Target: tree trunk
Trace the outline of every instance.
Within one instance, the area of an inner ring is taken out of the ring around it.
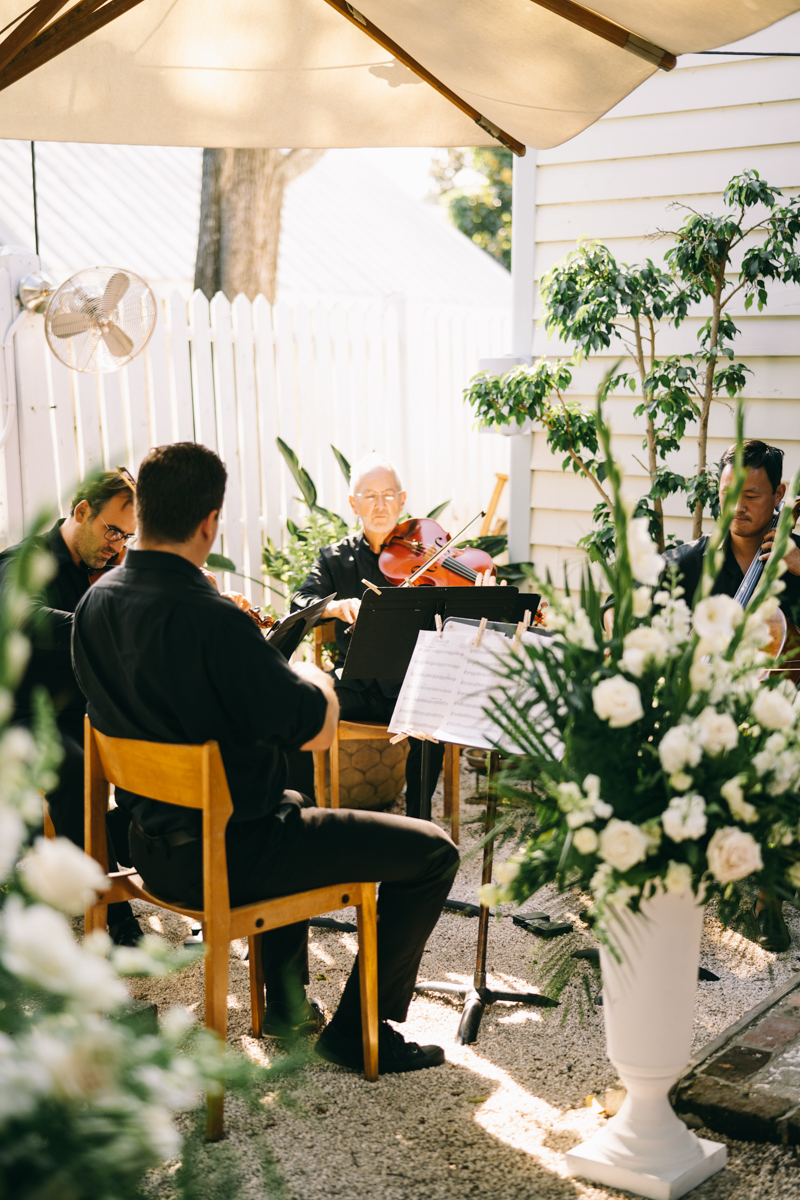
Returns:
[[[194,286],[210,299],[220,290],[231,302],[240,292],[252,301],[260,293],[272,304],[275,300],[276,279],[282,202],[286,185],[314,164],[325,151],[318,150],[238,149],[208,149],[204,150],[199,234]]]
[[[650,479],[651,489],[656,480],[658,467],[655,426],[652,416],[648,415],[646,419],[646,438],[648,453],[648,472]],[[636,360],[642,386],[643,401],[647,403],[647,396],[644,389],[644,382],[647,375],[645,364],[643,343],[639,318],[635,318]],[[661,498],[654,498],[653,507],[659,522],[656,545],[659,552],[663,552],[665,548],[665,538],[663,504]],[[654,358],[654,337],[651,323],[651,371]]]
[[[718,342],[724,280],[724,261],[716,280],[709,340],[711,353],[706,366],[703,397],[698,435],[698,477],[705,472],[707,461],[707,444],[710,407],[713,397],[714,377],[717,361],[716,348]],[[694,541],[702,535],[703,500],[699,498],[695,505],[692,536]]]

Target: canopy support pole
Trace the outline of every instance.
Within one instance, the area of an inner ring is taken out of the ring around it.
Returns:
[[[526,362],[532,362],[535,284],[534,277],[535,254],[536,188],[536,151],[529,148],[528,155],[513,162],[511,270],[512,276],[512,356]],[[533,435],[528,431],[510,436],[508,550],[510,562],[530,561],[531,525],[531,459]]]

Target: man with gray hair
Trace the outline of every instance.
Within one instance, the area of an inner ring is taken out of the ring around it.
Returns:
[[[349,504],[363,527],[334,545],[322,548],[315,565],[291,601],[292,612],[303,608],[335,592],[321,619],[335,621],[337,649],[335,685],[342,720],[368,720],[388,724],[402,683],[402,679],[341,679],[341,672],[350,642],[351,628],[357,619],[366,580],[381,588],[393,587],[379,569],[379,553],[393,532],[407,500],[396,467],[387,459],[374,453],[362,458],[352,467]],[[421,812],[421,741],[411,738],[406,767],[406,814],[418,818]],[[302,792],[313,795],[313,770],[310,754],[293,756],[292,785]],[[443,760],[444,745],[434,743],[431,747],[430,795],[435,787]]]

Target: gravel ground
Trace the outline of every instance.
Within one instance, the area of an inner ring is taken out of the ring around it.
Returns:
[[[436,1200],[491,1197],[495,1200],[562,1200],[579,1196],[595,1200],[628,1195],[567,1177],[562,1154],[589,1136],[605,1118],[586,1106],[586,1097],[615,1084],[615,1074],[605,1055],[602,1009],[587,1002],[583,975],[593,996],[598,987],[590,965],[579,963],[563,994],[561,1007],[547,1011],[500,1003],[486,1010],[475,1045],[455,1045],[461,1003],[438,995],[416,997],[402,1033],[413,1040],[445,1046],[446,1065],[415,1074],[383,1077],[369,1085],[360,1076],[314,1059],[282,1081],[255,1111],[236,1099],[226,1101],[226,1140],[199,1150],[196,1193],[199,1200],[241,1197],[278,1200]],[[720,976],[719,982],[699,984],[693,1047],[699,1049],[800,968],[800,913],[790,912],[794,948],[779,957],[722,928],[711,911],[706,917],[700,962]],[[489,985],[509,990],[541,988],[564,953],[596,942],[577,918],[580,898],[545,888],[523,906],[576,921],[574,935],[544,943],[505,919],[491,922],[489,940]],[[800,1200],[800,1181],[794,1149],[732,1141],[708,1131],[704,1135],[729,1145],[729,1167],[691,1193],[700,1200]],[[476,920],[444,913],[432,935],[421,968],[422,978],[471,981],[477,926]],[[310,940],[311,992],[334,1010],[355,953],[355,934],[312,930]],[[253,1039],[249,1030],[248,970],[240,957],[244,944],[232,944],[229,1008],[229,1043],[265,1065],[281,1053],[274,1041]],[[161,1010],[180,1002],[203,1016],[202,966],[170,979],[131,981],[134,996],[154,1000]],[[182,918],[141,905],[141,923],[179,943],[187,933]],[[474,902],[481,868],[477,855],[463,864],[451,894]],[[477,840],[479,807],[462,803],[462,854]],[[163,1200],[172,1196],[175,1165],[149,1177],[147,1195]],[[463,773],[462,796],[473,791],[473,776]],[[434,799],[434,812],[441,812],[441,794]]]

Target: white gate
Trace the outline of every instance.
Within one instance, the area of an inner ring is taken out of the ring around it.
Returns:
[[[507,471],[507,440],[473,431],[461,392],[482,357],[501,355],[509,345],[509,312],[415,304],[398,295],[383,301],[270,304],[261,296],[251,303],[241,295],[231,304],[219,293],[210,303],[198,291],[188,304],[176,292],[159,310],[156,328],[145,352],[117,373],[97,376],[69,371],[47,349],[41,316],[29,313],[18,327],[14,339],[17,415],[5,448],[0,535],[5,545],[18,539],[43,507],[65,514],[74,484],[90,469],[125,464],[134,472],[151,445],[194,439],[218,451],[229,471],[220,547],[245,575],[261,577],[261,548],[267,535],[280,545],[286,517],[303,518],[293,482],[275,445],[277,435],[290,444],[317,484],[320,503],[349,517],[346,486],[329,446],[336,445],[351,462],[373,448],[398,464],[414,514],[424,514],[440,501],[452,501],[443,519],[455,529],[487,504],[497,471]],[[34,256],[0,255],[0,307],[0,328],[7,329],[14,315],[18,278],[38,265]],[[263,604],[262,588],[239,579],[236,585]]]

